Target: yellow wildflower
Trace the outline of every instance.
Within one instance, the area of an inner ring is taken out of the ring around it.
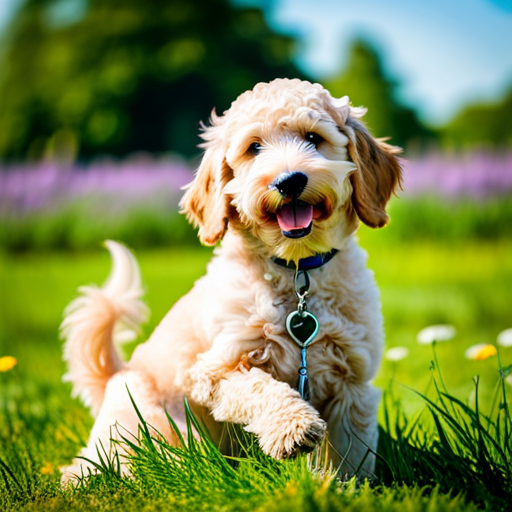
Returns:
[[[40,468],[40,473],[41,473],[45,475],[53,474],[54,470],[54,469],[51,463],[47,462],[46,463],[43,467]]]
[[[288,482],[285,487],[285,493],[290,496],[293,496],[297,494],[297,484],[294,482]]]
[[[10,356],[3,356],[5,357],[0,357],[0,372],[6,372],[10,370],[17,364],[17,360],[14,357]]]
[[[490,344],[482,343],[473,346],[467,349],[465,353],[466,358],[473,360],[483,360],[488,358],[497,354],[497,350],[495,346]]]

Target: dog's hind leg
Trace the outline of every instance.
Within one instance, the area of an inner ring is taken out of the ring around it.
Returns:
[[[171,429],[162,403],[162,399],[151,378],[143,372],[130,370],[124,370],[113,376],[106,386],[103,403],[100,409],[87,444],[69,466],[61,468],[63,484],[89,474],[97,472],[97,465],[101,464],[101,459],[113,461],[116,452],[120,455],[119,459],[121,463],[120,469],[122,473],[129,473],[128,449],[122,438],[133,441],[137,438],[140,421],[133,403],[134,403],[148,426],[152,435],[165,438],[169,443],[177,443],[178,439],[175,433]]]

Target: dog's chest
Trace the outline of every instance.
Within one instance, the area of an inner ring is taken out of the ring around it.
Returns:
[[[343,383],[355,377],[360,364],[356,364],[352,369],[354,345],[366,338],[366,328],[354,321],[349,302],[337,294],[318,290],[307,301],[308,311],[318,319],[319,329],[314,341],[306,350],[306,357],[311,389],[311,400],[319,403],[324,401],[330,396],[337,394]],[[260,329],[262,347],[254,351],[248,364],[262,367],[272,373],[274,377],[289,384],[293,387],[297,387],[301,362],[301,347],[292,338],[288,332],[286,322],[288,315],[297,309],[297,301],[293,290],[277,291],[269,287],[266,291],[256,294],[254,303],[249,320],[250,324]]]

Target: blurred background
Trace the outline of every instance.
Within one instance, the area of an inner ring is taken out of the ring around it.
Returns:
[[[369,108],[365,120],[374,134],[404,148],[404,190],[390,203],[391,223],[384,231],[359,230],[381,289],[388,347],[405,347],[405,360],[386,360],[378,380],[384,388],[392,377],[422,391],[428,384],[432,349],[417,344],[416,333],[430,324],[452,324],[458,332],[452,341],[438,346],[438,355],[453,391],[468,398],[472,391],[471,375],[481,374],[486,382],[482,392],[491,396],[498,374],[496,358],[480,362],[464,357],[467,349],[476,344],[495,344],[498,334],[512,326],[512,3],[508,0],[343,1],[339,0],[2,0],[0,4],[0,354],[16,357],[19,382],[9,396],[29,392],[23,375],[38,389],[50,386],[57,390],[63,370],[57,332],[63,310],[79,285],[105,280],[110,262],[100,244],[106,238],[120,239],[138,251],[153,317],[141,340],[203,271],[212,251],[199,247],[194,232],[176,212],[182,186],[189,182],[200,157],[199,123],[208,121],[212,107],[221,114],[240,93],[275,77],[297,77],[322,83],[336,96],[349,95],[353,105]],[[501,344],[503,364],[512,364],[512,349]]]

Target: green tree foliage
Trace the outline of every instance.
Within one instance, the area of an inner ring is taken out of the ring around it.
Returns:
[[[189,155],[197,153],[199,120],[207,120],[214,105],[220,113],[242,92],[257,83],[281,76],[303,76],[291,62],[295,41],[293,37],[273,32],[266,23],[263,12],[256,8],[236,8],[227,0],[56,0],[26,0],[10,28],[4,64],[0,68],[0,158],[7,160],[41,157],[45,152],[74,153],[85,159],[99,153],[122,155],[138,150],[158,152],[174,150]]]
[[[402,104],[397,97],[398,82],[387,77],[383,69],[380,55],[368,42],[362,39],[354,40],[350,49],[347,67],[339,75],[323,81],[333,95],[341,96],[348,95],[353,106],[363,106],[369,110],[364,118],[366,123],[376,137],[389,137],[392,144],[405,147],[411,144],[417,145],[435,137],[433,133],[420,122],[415,111],[411,108]]]
[[[463,109],[442,131],[442,138],[444,145],[451,148],[456,147],[482,147],[499,148],[512,147],[512,87],[503,99],[491,103],[470,105]]]

